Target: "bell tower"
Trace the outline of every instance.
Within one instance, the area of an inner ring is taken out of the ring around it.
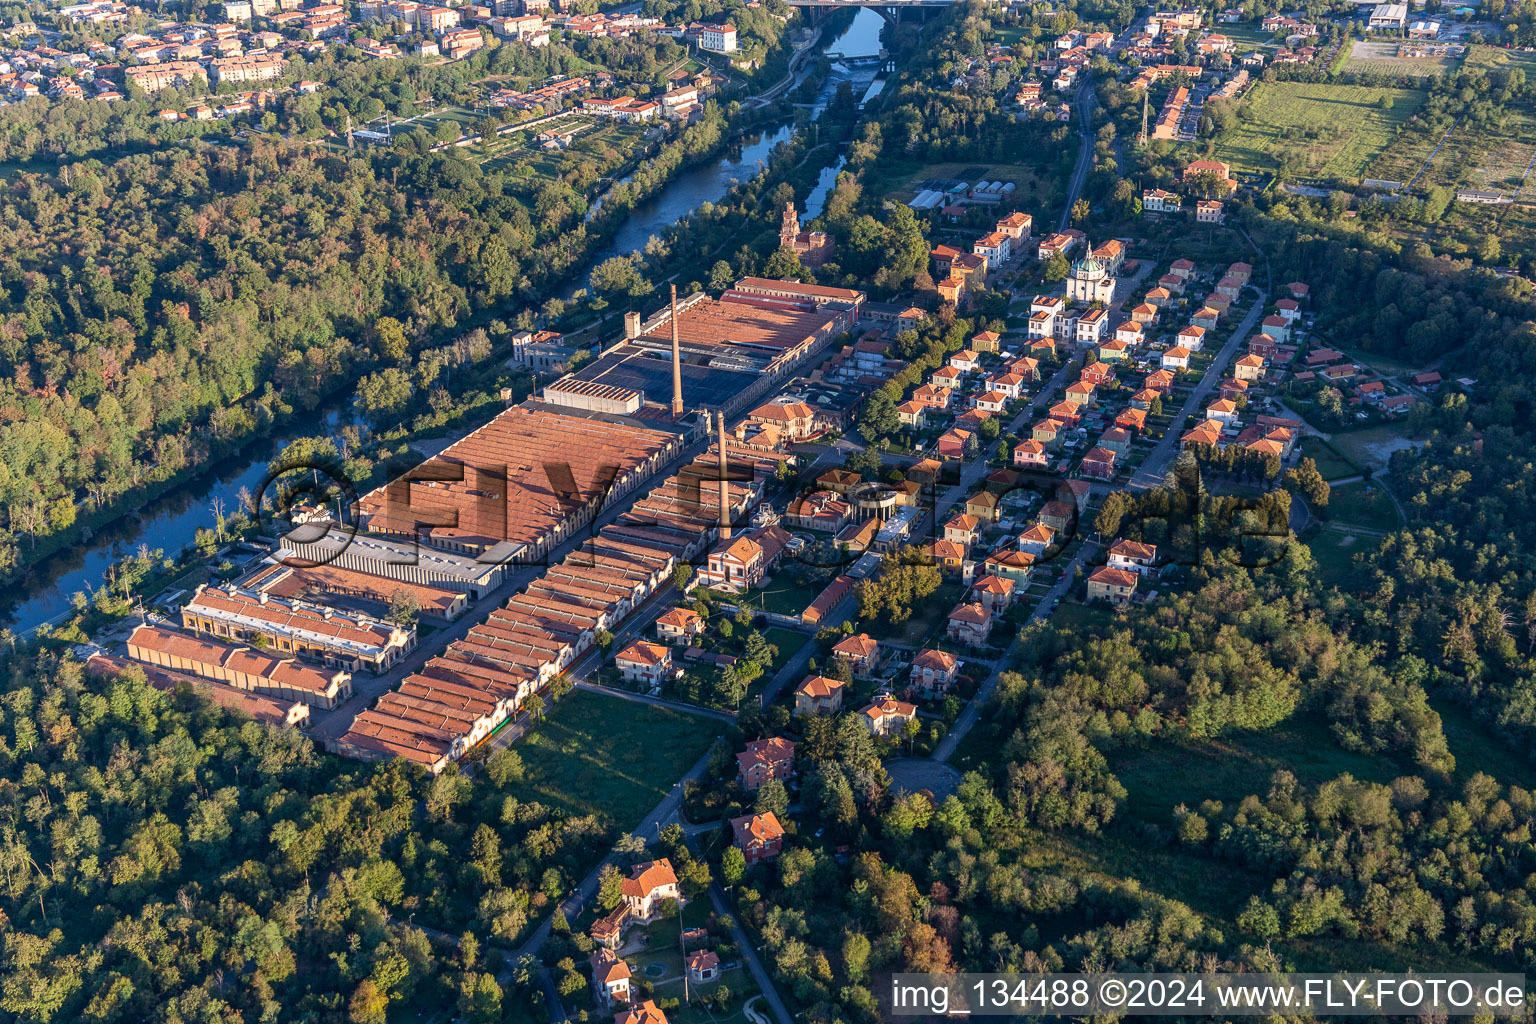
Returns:
[[[786,203],[781,223],[780,240],[781,247],[793,249],[799,232],[799,219],[794,203]]]

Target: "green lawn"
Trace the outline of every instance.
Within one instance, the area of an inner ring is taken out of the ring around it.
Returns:
[[[1390,531],[1398,527],[1400,522],[1395,506],[1381,486],[1359,482],[1332,488],[1327,512],[1332,523],[1341,525],[1348,524],[1371,530]]]
[[[1258,24],[1235,25],[1227,24],[1215,29],[1235,42],[1238,54],[1260,49],[1274,49],[1274,33],[1265,33]]]
[[[888,637],[895,643],[917,647],[932,643],[946,626],[948,613],[965,597],[965,588],[958,584],[946,582],[940,585],[939,589],[922,601],[921,605],[913,609],[913,614],[904,622],[900,624],[900,633]]]
[[[1300,443],[1303,456],[1313,459],[1325,481],[1360,474],[1361,470],[1352,464],[1326,441],[1314,436],[1302,437]]]
[[[626,829],[632,827],[659,802],[714,741],[723,726],[713,720],[595,693],[577,690],[558,703],[533,733],[516,746],[526,767],[526,779],[512,790],[519,799],[534,800],[574,813],[598,815]]]
[[[1528,789],[1536,789],[1536,767],[1532,763],[1529,752],[1513,750],[1485,725],[1477,721],[1465,708],[1441,696],[1431,700],[1432,708],[1441,716],[1443,730],[1450,750],[1456,759],[1456,775],[1464,780],[1479,772],[1492,776],[1504,785],[1516,785]]]
[[[778,669],[797,652],[799,648],[810,641],[810,637],[803,633],[779,627],[769,627],[762,631],[765,640],[778,648],[778,655],[773,666],[774,671]]]
[[[804,584],[796,582],[793,571],[781,571],[769,581],[765,587],[750,592],[744,596],[744,604],[753,609],[798,617],[813,600],[821,593],[838,573],[829,568]]]
[[[1380,544],[1380,538],[1355,534],[1346,528],[1329,526],[1306,543],[1317,563],[1317,578],[1324,587],[1347,585],[1354,571],[1353,559],[1356,554],[1371,551]]]
[[[1400,766],[1383,757],[1349,752],[1338,745],[1321,716],[1304,720],[1298,716],[1270,731],[1241,733],[1205,743],[1155,743],[1142,750],[1121,754],[1112,759],[1112,769],[1128,789],[1127,814],[1136,819],[1171,827],[1174,808],[1181,803],[1193,808],[1208,798],[1231,806],[1249,794],[1265,795],[1274,771],[1290,770],[1303,785],[1313,785],[1347,772],[1359,778],[1386,784],[1409,766]]]
[[[1115,612],[1107,605],[1100,603],[1093,605],[1065,602],[1050,614],[1049,621],[1050,625],[1082,632],[1111,625],[1115,620]]]
[[[1246,119],[1219,137],[1215,157],[1232,165],[1234,170],[1267,174],[1288,165],[1302,176],[1357,182],[1395,138],[1398,128],[1418,111],[1425,97],[1422,91],[1375,87],[1288,82],[1261,82],[1251,90]],[[1390,107],[1382,107],[1382,100],[1390,100]]]

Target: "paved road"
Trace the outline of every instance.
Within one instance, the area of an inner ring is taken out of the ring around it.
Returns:
[[[1012,662],[1018,640],[1014,637],[992,671],[965,707],[949,732],[935,749],[933,758],[938,761],[948,761],[968,733],[976,724],[982,711],[989,703],[1000,675]],[[1091,542],[1085,542],[1071,561],[1067,564],[1061,577],[1041,600],[1027,622],[1043,620],[1054,609],[1056,600],[1064,596],[1074,583],[1076,569],[1099,547]]]
[[[756,949],[740,923],[732,913],[734,925],[733,937],[749,970],[773,1013],[776,1024],[794,1024],[794,1019],[776,990],[770,977],[761,962]],[[717,914],[731,914],[730,909],[718,884],[711,886],[709,894],[711,905]]]
[[[1086,75],[1076,94],[1075,103],[1078,113],[1081,137],[1078,161],[1070,183],[1064,208],[1056,231],[1063,232],[1069,225],[1073,206],[1080,194],[1091,166],[1094,137],[1092,113],[1096,100],[1092,85],[1091,75]]]
[[[1260,290],[1258,299],[1217,355],[1198,384],[1193,389],[1160,441],[1132,478],[1129,485],[1132,489],[1151,489],[1161,486],[1177,451],[1180,437],[1189,416],[1204,408],[1206,398],[1225,375],[1225,371],[1239,348],[1247,338],[1266,307],[1268,293]]]

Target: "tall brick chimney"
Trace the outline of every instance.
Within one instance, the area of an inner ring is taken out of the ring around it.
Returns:
[[[682,380],[676,288],[674,283],[670,288],[671,304],[672,375],[673,392],[672,401],[672,416],[680,417],[684,410],[682,391]]]
[[[719,460],[719,481],[718,485],[719,507],[719,536],[722,540],[731,538],[732,533],[729,497],[725,419],[722,411],[717,413]]]

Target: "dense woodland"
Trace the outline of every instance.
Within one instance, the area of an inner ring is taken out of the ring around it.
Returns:
[[[231,716],[185,691],[177,695],[151,688],[136,670],[109,682],[84,676],[78,663],[45,655],[7,663],[0,703],[0,870],[5,928],[0,1008],[19,1021],[194,1021],[317,1020],[381,1021],[389,1004],[419,995],[458,1005],[473,1021],[499,1021],[501,956],[486,943],[510,939],[605,852],[615,837],[594,818],[558,815],[515,796],[522,766],[515,752],[499,753],[472,783],[452,770],[434,780],[399,763],[372,769],[319,754],[309,739]]]
[[[688,164],[719,152],[735,110],[708,104],[703,119],[670,141],[620,149],[578,142],[549,176],[516,159],[485,167],[467,151],[429,152],[457,124],[402,132],[388,149],[347,152],[315,143],[384,116],[407,117],[450,102],[479,107],[487,75],[524,87],[557,75],[613,71],[616,90],[647,95],[666,87],[665,73],[687,54],[675,41],[650,35],[620,40],[579,40],[543,48],[497,45],[460,62],[367,61],[343,45],[312,61],[292,60],[283,83],[309,77],[323,84],[313,95],[284,92],[260,122],[267,134],[241,134],[234,122],[163,122],[157,112],[190,104],[199,90],[170,91],[117,103],[33,100],[0,109],[0,159],[20,169],[0,186],[0,235],[9,247],[0,310],[0,574],[13,574],[115,511],[268,430],[286,414],[306,412],[371,371],[410,375],[412,349],[443,343],[443,333],[497,314],[528,322],[634,207]],[[693,19],[731,16],[766,81],[783,73],[787,8],[699,1],[661,6],[655,14]],[[628,171],[625,180],[605,189],[599,212],[590,205],[608,177]],[[513,116],[504,110],[473,126],[486,132]],[[402,388],[392,381],[384,406],[400,407]],[[735,117],[731,127],[744,127],[770,111]]]
[[[284,413],[311,408],[373,366],[403,362],[411,349],[489,309],[536,301],[586,257],[598,235],[685,163],[713,151],[724,135],[724,115],[712,105],[704,118],[606,199],[603,217],[585,223],[586,199],[566,181],[546,181],[536,189],[456,156],[419,152],[403,144],[373,160],[343,157],[299,144],[254,139],[243,149],[198,144],[69,165],[51,177],[26,174],[8,184],[0,235],[10,252],[0,304],[0,500],[6,527],[0,570],[29,558],[38,538],[69,529],[79,512],[95,512],[116,496],[206,464],[211,455],[265,431]],[[404,326],[403,338],[393,340],[376,328],[384,315]]]

